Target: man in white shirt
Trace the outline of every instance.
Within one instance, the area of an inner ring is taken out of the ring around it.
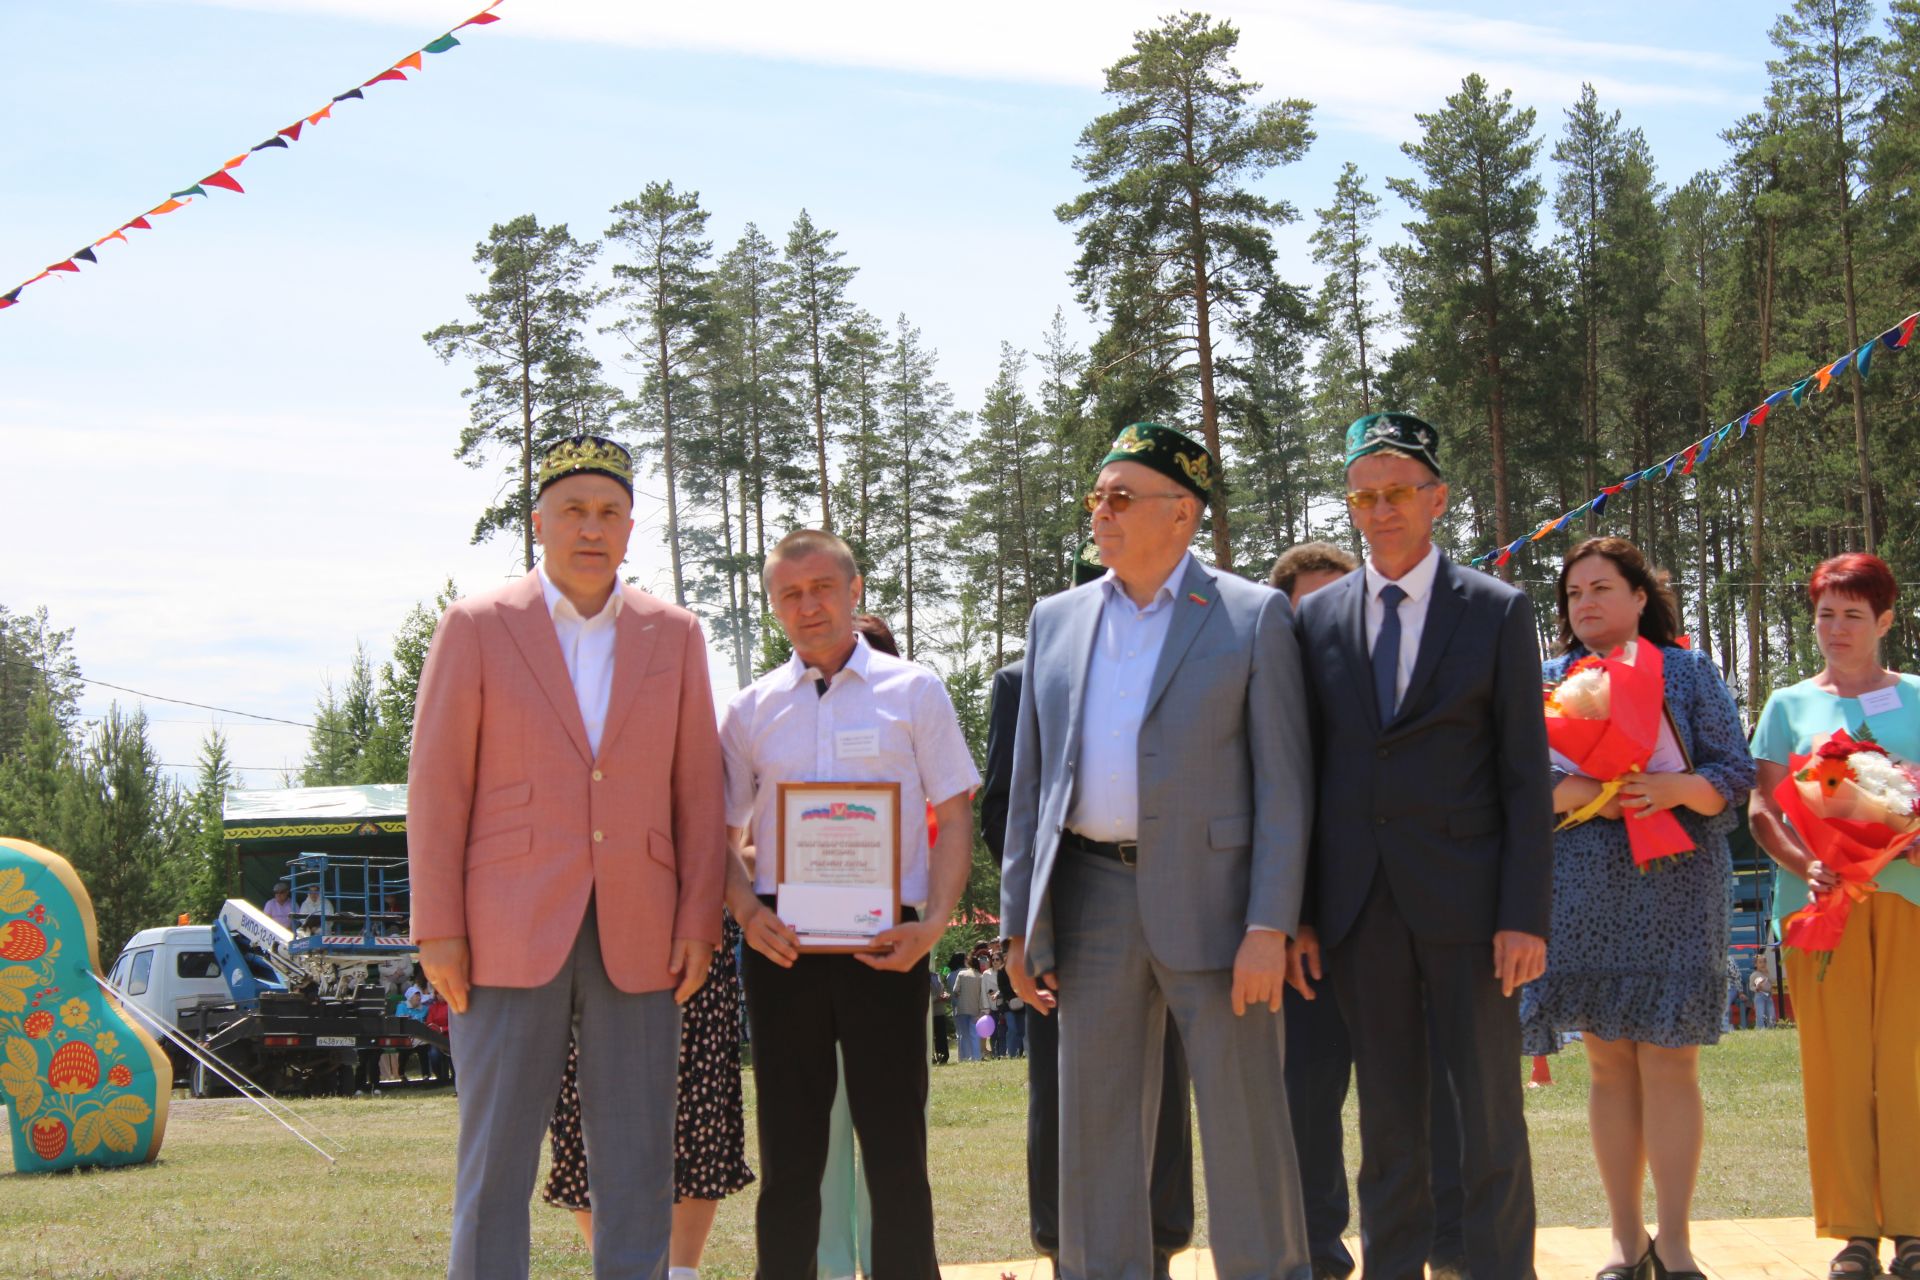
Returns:
[[[929,1069],[925,1040],[930,988],[926,958],[956,907],[971,865],[971,792],[980,780],[944,687],[932,671],[871,649],[852,627],[863,584],[848,546],[832,534],[799,529],[770,551],[763,576],[773,610],[794,650],[791,660],[735,695],[721,722],[728,830],[737,851],[749,838],[757,853],[752,878],[736,855],[729,869],[728,900],[749,945],[742,972],[753,1039],[761,1176],[756,1218],[758,1275],[765,1280],[811,1280],[814,1271],[830,1116],[836,1090],[836,1045],[844,1061],[846,1093],[871,1188],[873,1273],[891,1280],[938,1280],[925,1122]],[[779,782],[892,782],[899,785],[901,923],[874,936],[873,950],[854,954],[800,954],[797,935],[775,912],[779,864]],[[930,803],[940,836],[930,850],[925,817]]]

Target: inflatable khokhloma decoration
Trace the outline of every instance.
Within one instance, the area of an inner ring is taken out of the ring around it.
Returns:
[[[100,972],[96,920],[90,897],[69,863],[59,855],[22,840],[0,837],[0,1099],[7,1107],[15,1171],[30,1172],[136,1164],[153,1160],[161,1147],[172,1083],[171,1064],[159,1044],[92,977]]]

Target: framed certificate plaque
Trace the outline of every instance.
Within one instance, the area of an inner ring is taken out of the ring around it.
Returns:
[[[900,922],[901,788],[897,782],[786,782],[777,784],[778,828],[777,915],[799,935],[801,950],[819,953],[872,951],[871,938]]]

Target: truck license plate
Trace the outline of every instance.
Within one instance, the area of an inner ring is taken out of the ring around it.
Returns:
[[[356,1047],[357,1041],[355,1037],[347,1036],[327,1036],[323,1035],[316,1037],[316,1046],[322,1048],[351,1048]]]

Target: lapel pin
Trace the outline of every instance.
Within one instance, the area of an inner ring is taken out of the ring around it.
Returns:
[[[1197,593],[1189,592],[1188,599],[1197,605],[1205,606],[1210,603],[1207,598]]]

